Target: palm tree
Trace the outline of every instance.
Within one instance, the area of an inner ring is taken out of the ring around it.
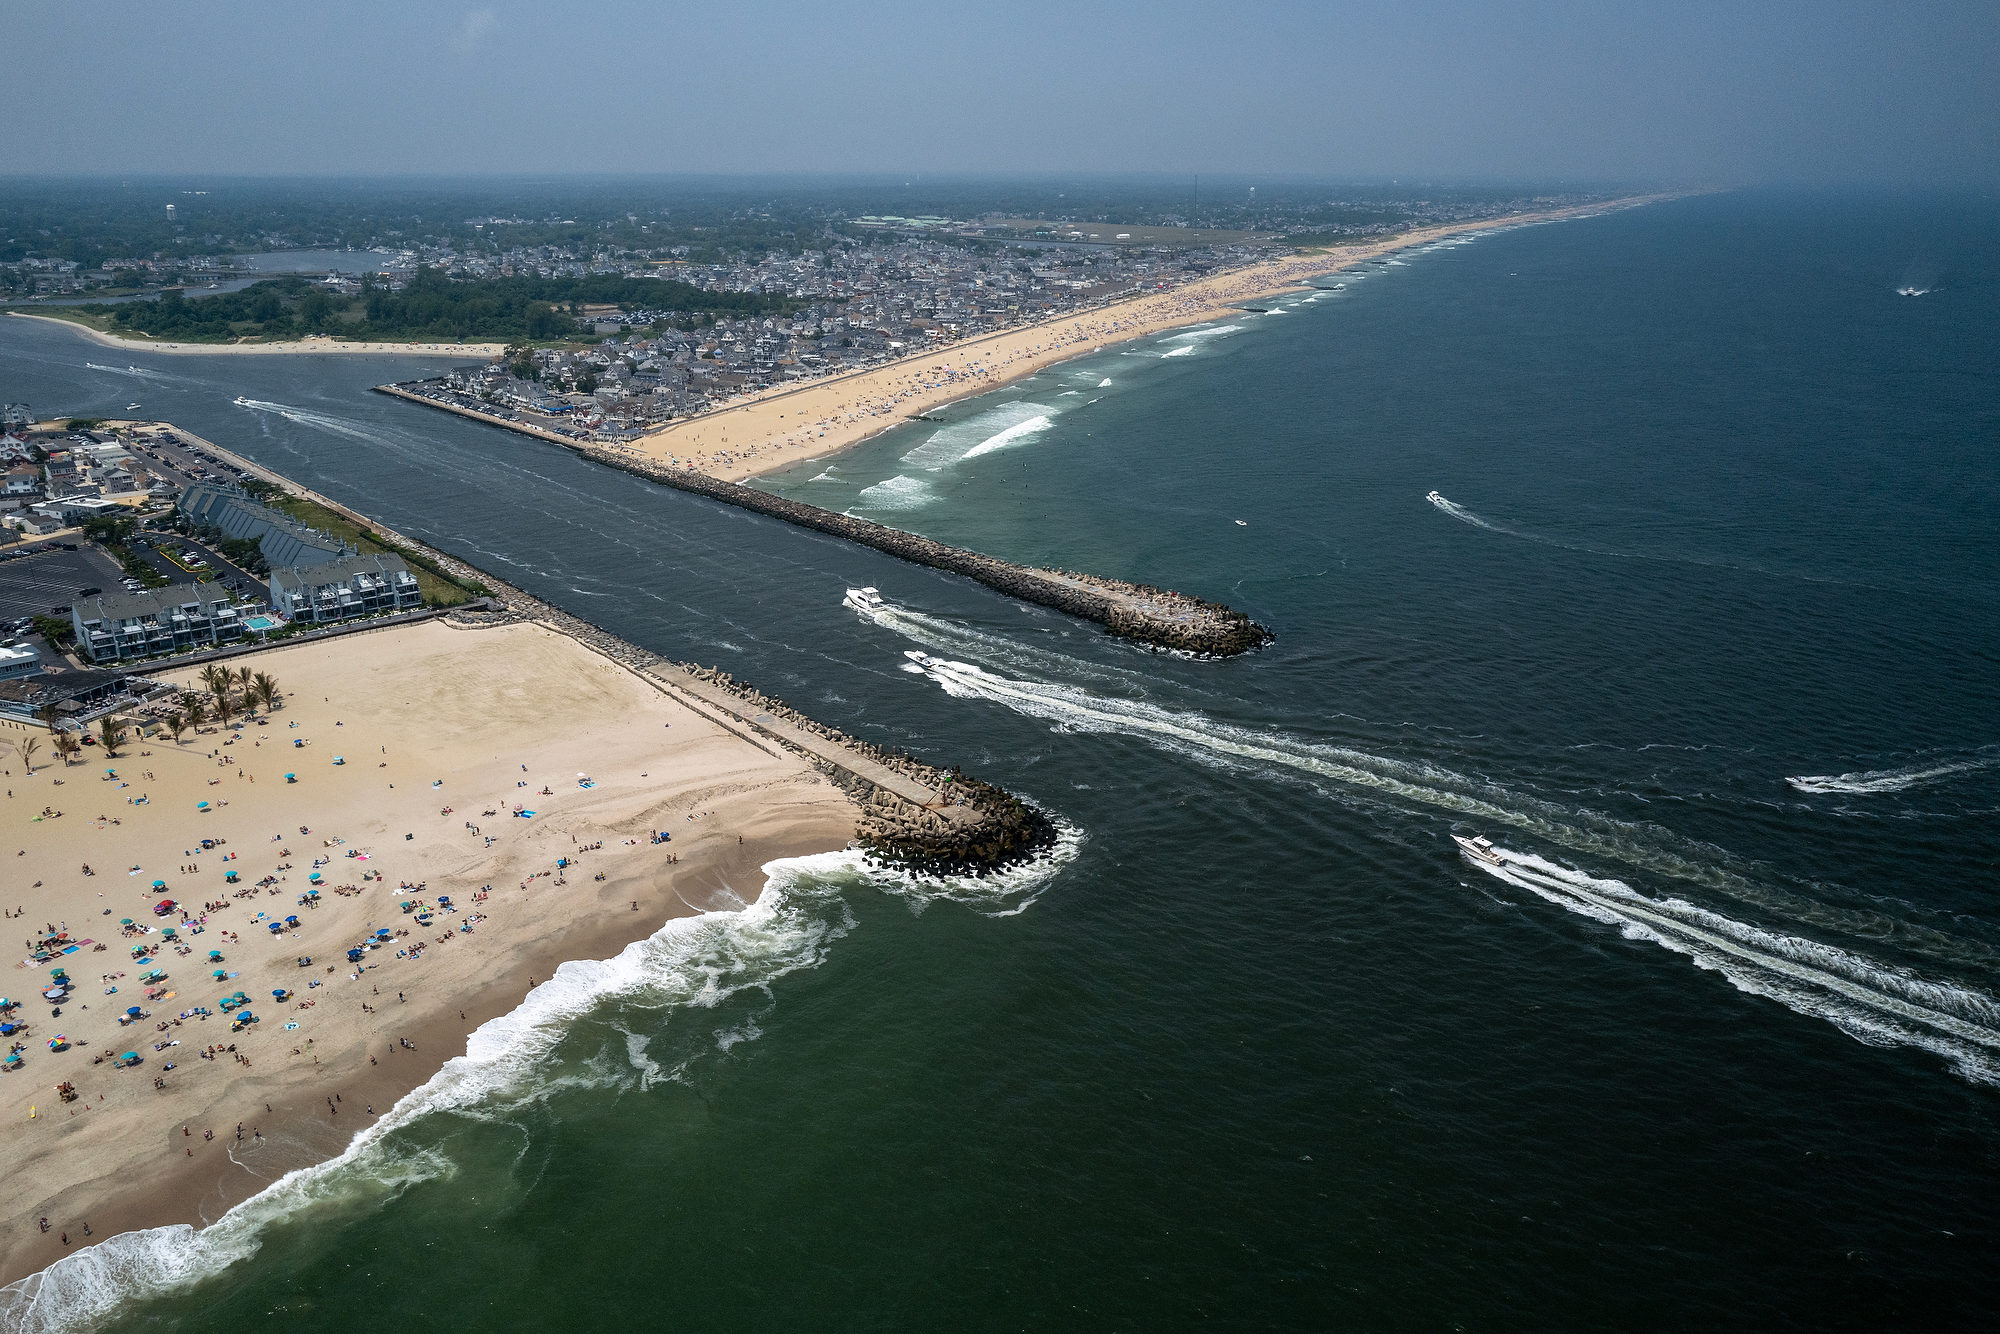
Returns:
[[[164,721],[166,727],[176,744],[179,744],[188,725],[187,720],[179,711],[168,715]]]
[[[183,695],[181,700],[183,713],[189,725],[198,729],[207,721],[208,713],[207,703],[203,697],[191,692]]]
[[[238,669],[235,673],[235,682],[247,701],[251,698],[251,694],[254,678],[254,674],[251,668],[247,665]]]
[[[123,731],[112,717],[105,717],[100,722],[100,741],[108,757],[116,758],[117,748],[123,738]]]
[[[228,670],[217,664],[211,663],[203,667],[198,675],[205,689],[212,694],[219,695],[227,691],[230,678]]]
[[[65,731],[55,734],[54,747],[66,765],[72,762],[81,748],[79,740],[73,733]]]
[[[279,692],[275,678],[263,672],[256,672],[253,679],[253,684],[264,707],[268,711],[274,707]]]
[[[32,737],[26,737],[16,741],[15,746],[21,757],[25,769],[32,776],[32,759],[35,752],[40,747],[40,739]]]
[[[217,696],[213,709],[214,717],[218,723],[226,726],[236,711],[237,705],[227,693]]]

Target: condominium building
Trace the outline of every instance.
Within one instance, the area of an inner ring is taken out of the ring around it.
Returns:
[[[295,623],[324,624],[359,616],[369,616],[422,607],[417,580],[400,557],[384,554],[350,554],[328,562],[307,567],[273,568],[270,579],[270,604]]]
[[[162,589],[96,596],[73,603],[70,609],[78,650],[96,663],[132,659],[240,641],[245,631],[228,595],[204,585],[175,585]]]

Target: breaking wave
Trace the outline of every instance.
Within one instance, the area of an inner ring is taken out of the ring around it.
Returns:
[[[1836,775],[1792,776],[1785,779],[1786,783],[1801,792],[1837,794],[1872,794],[1894,792],[1928,784],[1949,776],[1994,767],[2000,760],[1990,758],[1892,770],[1857,772]]]
[[[266,1229],[324,1210],[379,1207],[419,1182],[452,1176],[456,1169],[444,1152],[418,1143],[413,1125],[432,1113],[497,1122],[577,1081],[565,1073],[557,1052],[577,1021],[615,1000],[653,1009],[714,1008],[738,993],[765,989],[792,972],[815,968],[858,923],[845,894],[866,887],[903,899],[915,913],[938,901],[956,902],[983,916],[1010,916],[1030,908],[1079,850],[1084,835],[1058,818],[1058,843],[1046,857],[999,875],[931,880],[870,868],[859,851],[831,852],[767,863],[764,893],[750,906],[674,919],[611,959],[565,962],[512,1012],[484,1023],[467,1040],[467,1050],[358,1134],[339,1157],[289,1173],[201,1230],[182,1224],[120,1234],[66,1256],[46,1269],[0,1289],[0,1330],[8,1334],[78,1334],[104,1324],[132,1303],[183,1292],[259,1252]],[[646,1056],[647,1039],[627,1034],[627,1085],[641,1090],[679,1077],[688,1063],[667,1071]],[[717,1051],[760,1035],[752,1022],[713,1034]]]
[[[899,475],[863,489],[857,494],[856,503],[858,507],[879,510],[910,510],[930,503],[937,498],[924,480],[903,475]]]
[[[1049,425],[1060,409],[1025,401],[1019,401],[984,411],[963,421],[950,424],[935,432],[921,445],[902,456],[902,462],[927,471],[939,471],[970,457],[1006,447]]]

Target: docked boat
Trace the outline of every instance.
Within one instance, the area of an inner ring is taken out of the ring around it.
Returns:
[[[1499,850],[1484,836],[1476,835],[1469,838],[1451,834],[1452,840],[1465,856],[1477,862],[1497,866],[1505,865],[1506,855]]]
[[[878,590],[873,587],[847,588],[843,601],[845,605],[865,614],[870,614],[884,610],[886,605]]]

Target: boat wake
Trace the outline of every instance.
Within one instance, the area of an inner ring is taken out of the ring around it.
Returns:
[[[1140,700],[1098,696],[1072,686],[1006,677],[972,664],[910,651],[911,667],[957,698],[990,700],[1069,732],[1109,732],[1139,737],[1205,764],[1328,783],[1345,799],[1438,809],[1466,821],[1514,828],[1556,846],[1713,890],[1806,923],[1882,941],[1947,961],[1992,966],[1992,949],[1879,913],[1842,908],[1751,878],[1732,866],[1728,853],[1659,830],[1557,805],[1431,764],[1399,760],[1236,726]],[[1909,1043],[1943,1054],[1966,1077],[2000,1084],[2000,1069],[1988,1049],[2000,1050],[2000,1008],[1981,993],[1923,979],[1833,946],[1748,925],[1679,899],[1650,900],[1617,881],[1601,881],[1515,853],[1507,864],[1511,874],[1523,867],[1543,879],[1520,882],[1541,894],[1568,893],[1565,904],[1603,913],[1616,898],[1621,922],[1660,933],[1661,943],[1694,957],[1700,966],[1723,968],[1737,985],[1780,1000],[1801,1013],[1827,1018],[1863,1041]],[[1576,881],[1565,891],[1546,882],[1565,877]],[[1753,947],[1779,962],[1744,956]],[[1802,974],[1809,964],[1826,976]]]
[[[1988,769],[2000,764],[2000,759],[1989,758],[1926,766],[1916,766],[1894,770],[1857,772],[1834,775],[1792,776],[1785,778],[1787,784],[1802,792],[1826,794],[1873,794],[1895,792],[1930,784],[1953,775]]]
[[[238,406],[276,415],[286,420],[328,433],[391,447],[401,447],[402,443],[375,431],[371,431],[354,423],[338,417],[277,403],[239,397],[232,401]]]
[[[50,1267],[0,1289],[0,1330],[8,1334],[80,1334],[110,1321],[135,1302],[181,1293],[258,1253],[267,1228],[324,1210],[380,1207],[419,1182],[450,1177],[458,1170],[440,1145],[448,1134],[426,1134],[416,1123],[432,1114],[503,1123],[556,1089],[596,1085],[638,1091],[683,1078],[697,1061],[761,1034],[754,1019],[707,1032],[670,1068],[647,1056],[648,1039],[625,1032],[626,1063],[615,1071],[573,1050],[578,1023],[615,1005],[654,1013],[715,1009],[748,992],[768,1017],[770,986],[791,973],[817,967],[858,924],[847,897],[866,888],[901,898],[916,912],[946,900],[991,918],[1019,914],[1036,902],[1082,845],[1082,831],[1058,819],[1058,842],[1044,858],[984,878],[925,879],[871,868],[859,851],[839,851],[767,863],[764,892],[749,906],[675,919],[610,959],[565,962],[512,1012],[481,1025],[467,1040],[467,1050],[357,1135],[339,1157],[289,1173],[202,1230],[181,1224],[116,1235],[65,1256]]]
[[[1857,1040],[1872,1046],[1913,1045],[1944,1057],[1967,1081],[2000,1086],[2000,1005],[1985,994],[1926,979],[1820,942],[1767,930],[1725,917],[1677,898],[1653,899],[1616,880],[1603,880],[1537,857],[1499,848],[1499,863],[1467,857],[1467,864],[1576,913],[1619,927],[1628,938],[1650,941],[1689,958],[1697,967],[1722,973],[1740,991],[1773,999],[1798,1013],[1826,1020]]]
[[[131,365],[118,367],[85,362],[88,369],[132,377],[163,381],[177,380],[181,378],[164,372]]]
[[[1425,498],[1439,510],[1464,523],[1490,531],[1525,537],[1531,540],[1543,540],[1491,522],[1476,513],[1449,500],[1433,489]]]

